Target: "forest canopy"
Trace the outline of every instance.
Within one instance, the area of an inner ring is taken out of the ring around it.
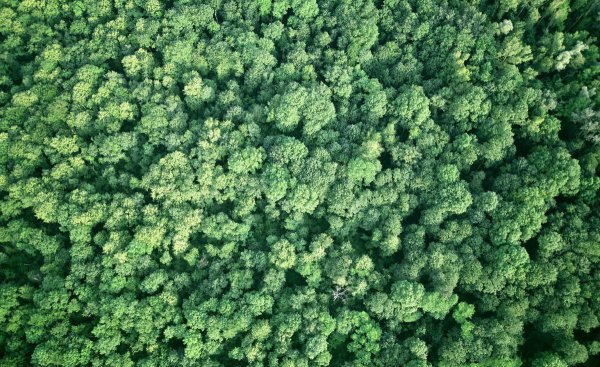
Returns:
[[[281,367],[555,367],[600,366],[600,2],[591,0],[0,0],[0,366]]]

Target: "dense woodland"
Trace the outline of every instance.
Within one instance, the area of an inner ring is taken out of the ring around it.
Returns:
[[[418,367],[537,367],[600,366],[600,1],[587,0],[0,0],[0,367],[39,366],[196,366],[307,367],[311,366]]]

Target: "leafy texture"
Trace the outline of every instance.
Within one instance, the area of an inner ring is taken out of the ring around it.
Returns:
[[[196,366],[555,367],[600,365],[600,104],[599,1],[590,0],[256,0],[0,0],[0,366]]]

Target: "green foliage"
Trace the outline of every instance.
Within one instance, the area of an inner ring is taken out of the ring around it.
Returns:
[[[481,1],[455,0],[209,0],[1,0],[0,11],[0,366],[205,366],[546,367],[600,365],[600,103],[599,2],[590,0]]]

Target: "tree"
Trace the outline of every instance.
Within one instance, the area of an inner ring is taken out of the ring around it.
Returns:
[[[598,360],[600,317],[600,230],[598,169],[600,160],[600,59],[598,1],[531,0],[471,1],[395,0],[263,0],[255,1],[73,0],[2,0],[0,12],[0,366],[339,366],[410,367],[591,366]]]

